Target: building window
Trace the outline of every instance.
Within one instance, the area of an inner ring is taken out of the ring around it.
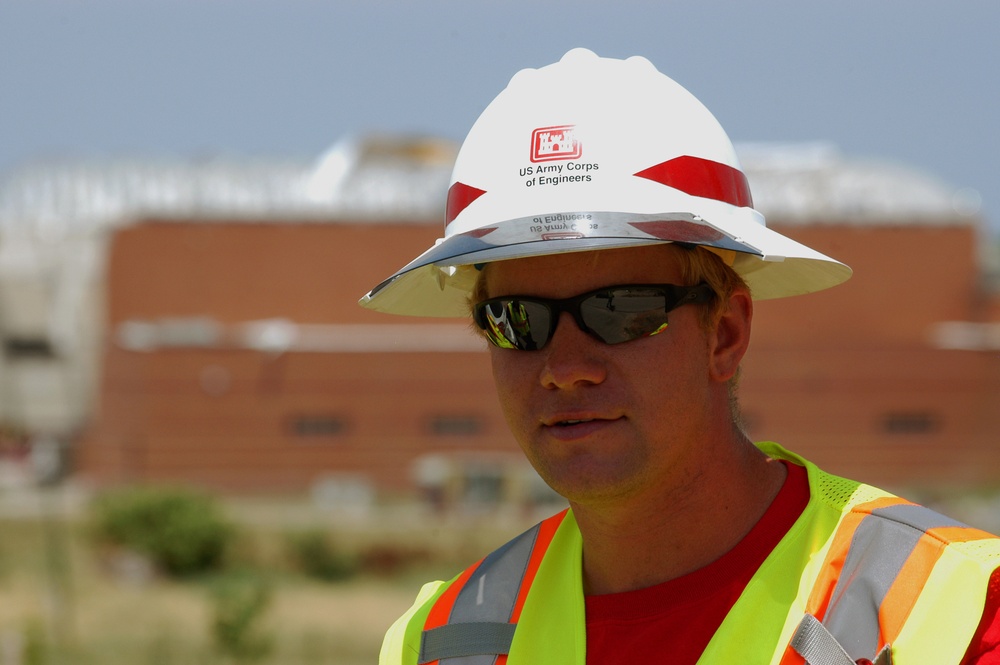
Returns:
[[[505,481],[505,474],[503,469],[490,466],[483,466],[466,469],[463,475],[464,484],[462,497],[463,501],[470,504],[482,506],[495,505],[501,503],[506,496]]]
[[[324,414],[322,415],[297,415],[289,418],[289,429],[294,436],[305,438],[315,438],[337,436],[346,433],[348,429],[348,422],[343,416]]]
[[[444,436],[470,436],[477,435],[483,432],[484,426],[481,418],[477,416],[465,415],[439,415],[431,418],[429,428],[432,434]]]
[[[935,414],[924,411],[914,411],[912,412],[898,412],[886,414],[882,419],[882,428],[884,432],[893,435],[929,434],[938,431],[940,427],[940,420]]]
[[[43,337],[8,337],[3,340],[3,350],[6,357],[11,360],[28,359],[50,359],[55,357],[54,350],[49,340]]]

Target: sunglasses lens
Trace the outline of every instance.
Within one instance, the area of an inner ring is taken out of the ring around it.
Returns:
[[[476,307],[478,323],[484,330],[489,341],[497,347],[522,350],[535,350],[541,348],[548,340],[552,318],[551,312],[546,304],[525,300],[499,298],[481,303]]]
[[[668,321],[667,312],[673,308],[674,302],[662,289],[636,287],[612,289],[596,293],[582,302],[580,306],[580,315],[587,328],[607,344],[615,344],[657,334],[667,328]]]
[[[474,318],[492,344],[502,348],[525,350],[539,350],[549,341],[561,312],[565,311],[571,313],[582,330],[608,344],[617,344],[658,334],[668,327],[668,312],[684,304],[709,302],[713,295],[712,289],[705,284],[689,287],[666,284],[660,285],[610,287],[564,300],[506,297],[497,298],[480,303],[474,307]]]

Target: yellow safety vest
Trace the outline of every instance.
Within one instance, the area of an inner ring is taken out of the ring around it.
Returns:
[[[866,659],[877,665],[957,665],[963,657],[981,619],[989,577],[1000,564],[1000,539],[873,487],[831,475],[771,442],[757,444],[769,456],[806,466],[811,497],[802,514],[755,573],[700,657],[698,664],[795,665],[825,663],[850,665]],[[585,607],[582,586],[582,540],[571,511],[565,511],[531,528],[449,582],[425,584],[412,607],[387,632],[380,656],[380,665],[505,665],[586,665]]]

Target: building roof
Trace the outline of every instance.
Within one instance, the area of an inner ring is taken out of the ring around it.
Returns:
[[[422,221],[441,218],[456,146],[445,140],[422,137],[345,137],[317,159],[249,159],[221,158],[181,160],[147,159],[67,160],[27,165],[0,179],[0,233],[54,239],[67,234],[84,234],[144,217],[168,218],[281,219],[332,221],[343,219]],[[978,223],[978,193],[953,186],[905,165],[847,157],[828,143],[805,144],[743,144],[737,147],[750,181],[756,206],[766,217],[786,223]]]
[[[755,206],[769,219],[780,219],[783,224],[818,224],[828,222],[859,224],[888,223],[923,224],[976,224],[981,201],[979,193],[972,189],[955,187],[929,174],[906,165],[889,161],[845,156],[833,144],[818,142],[791,144],[741,144],[736,147],[751,185]]]

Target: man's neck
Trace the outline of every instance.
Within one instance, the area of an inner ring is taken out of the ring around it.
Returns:
[[[648,587],[680,577],[711,563],[736,545],[764,514],[783,484],[787,472],[781,463],[768,458],[744,438],[722,448],[727,459],[704,455],[705,462],[694,473],[688,472],[686,481],[662,488],[654,495],[637,496],[591,505],[571,503],[583,537],[584,591],[588,594],[618,593]]]

